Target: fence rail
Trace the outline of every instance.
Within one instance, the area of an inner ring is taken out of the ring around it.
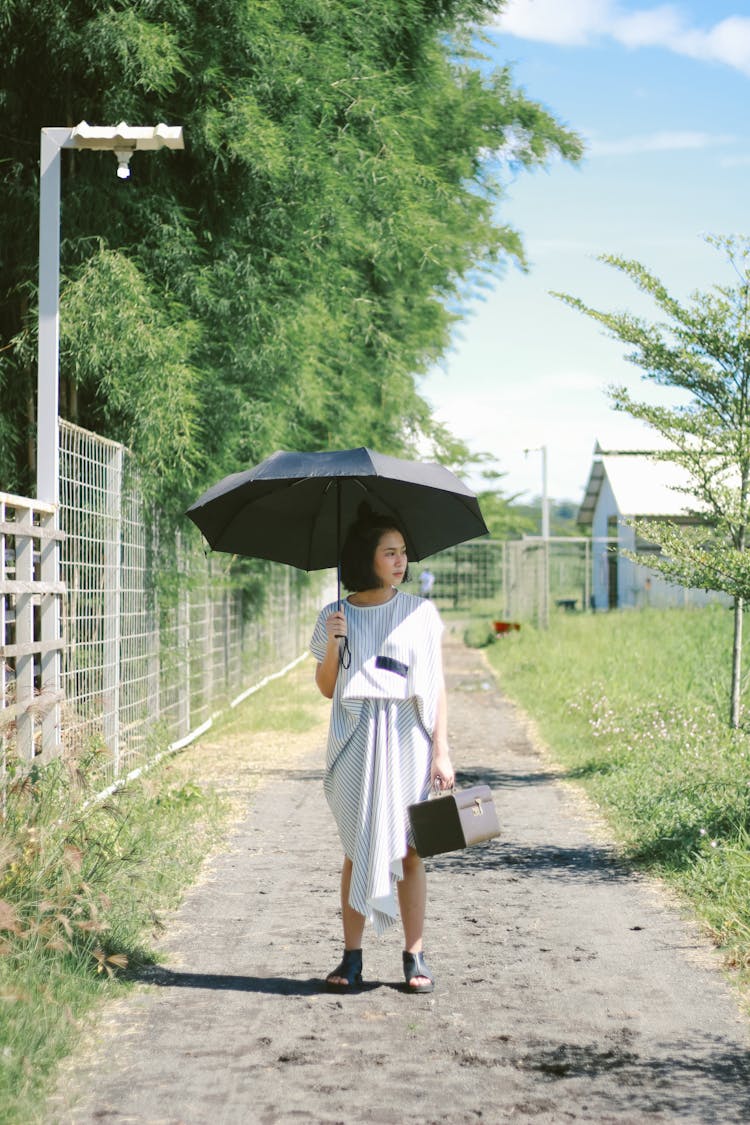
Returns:
[[[57,551],[63,536],[57,527],[55,508],[51,505],[6,493],[0,493],[0,636],[2,642],[2,674],[0,678],[0,798],[3,802],[10,754],[25,762],[35,759],[47,761],[59,748],[60,660],[64,642],[60,630],[60,602],[65,590],[57,574]]]
[[[230,557],[206,555],[198,532],[190,526],[169,534],[143,494],[136,461],[125,447],[66,422],[60,422],[60,508],[0,493],[1,614],[3,662],[0,732],[2,755],[0,789],[4,795],[9,773],[24,761],[48,760],[63,748],[73,755],[86,748],[101,750],[112,781],[171,745],[183,743],[242,692],[292,661],[304,651],[321,598],[322,578],[263,561],[233,567]]]

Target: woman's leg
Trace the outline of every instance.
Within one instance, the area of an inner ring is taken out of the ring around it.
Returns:
[[[352,860],[345,856],[342,867],[341,876],[341,903],[344,938],[344,945],[346,949],[357,949],[361,948],[365,922],[365,917],[351,907],[349,899],[352,870]]]
[[[403,860],[403,877],[398,884],[398,893],[401,916],[404,933],[404,950],[412,954],[422,951],[423,934],[426,904],[426,876],[423,862],[412,848],[408,848],[407,853]],[[417,977],[412,980],[412,987],[427,984],[427,978]]]
[[[345,856],[341,873],[341,902],[344,942],[344,949],[349,950],[356,950],[361,949],[365,920],[364,916],[352,908],[349,902],[349,897],[352,869],[352,861]],[[326,979],[332,984],[348,984],[344,978],[331,976]]]

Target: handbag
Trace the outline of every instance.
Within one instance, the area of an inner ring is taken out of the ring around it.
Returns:
[[[479,785],[438,795],[421,802],[408,806],[408,813],[418,855],[423,858],[464,848],[487,841],[501,833],[491,790],[488,785]]]

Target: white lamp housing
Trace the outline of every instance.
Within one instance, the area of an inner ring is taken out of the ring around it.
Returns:
[[[129,162],[133,152],[140,150],[155,150],[164,147],[175,149],[184,149],[183,131],[181,126],[168,126],[162,123],[155,126],[130,126],[124,121],[115,126],[90,126],[85,120],[71,130],[70,139],[73,147],[94,150],[110,150],[114,152],[118,162],[117,174],[120,179],[127,179],[130,174]]]

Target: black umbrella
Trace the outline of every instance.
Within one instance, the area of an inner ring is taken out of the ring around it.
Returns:
[[[224,478],[202,495],[186,512],[215,550],[286,563],[307,571],[339,566],[342,531],[355,520],[360,503],[365,499],[374,510],[394,517],[405,533],[408,557],[417,561],[449,546],[488,533],[475,496],[455,475],[439,464],[414,462],[381,454],[365,448],[307,453],[278,451],[253,468]]]

